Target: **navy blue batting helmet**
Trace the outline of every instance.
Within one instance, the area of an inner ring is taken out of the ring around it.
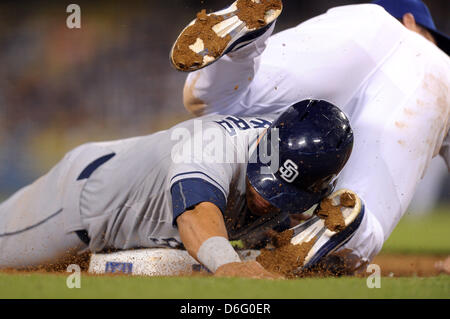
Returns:
[[[273,159],[274,145],[278,145],[278,165],[274,168],[262,158],[260,150],[256,149],[253,153],[247,166],[247,176],[250,183],[259,194],[274,206],[285,212],[300,213],[305,211],[331,193],[334,187],[336,177],[342,169],[350,156],[353,145],[353,133],[348,118],[339,108],[328,102],[321,100],[304,100],[288,108],[271,126],[264,137],[267,141],[268,148],[272,153],[267,156]],[[262,147],[260,142],[258,148]]]

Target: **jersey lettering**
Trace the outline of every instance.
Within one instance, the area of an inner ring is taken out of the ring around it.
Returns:
[[[224,128],[230,136],[235,136],[239,130],[244,131],[249,129],[268,128],[272,123],[269,121],[264,119],[258,118],[253,119],[249,121],[239,117],[233,116],[229,116],[220,121],[214,121],[218,124]]]

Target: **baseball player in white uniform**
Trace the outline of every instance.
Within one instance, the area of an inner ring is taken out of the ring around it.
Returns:
[[[202,65],[192,66],[182,71],[195,71],[188,75],[184,90],[184,105],[194,114],[220,114],[249,115],[280,111],[297,100],[316,98],[329,101],[339,106],[350,119],[355,137],[355,144],[351,158],[339,177],[337,188],[349,188],[356,192],[366,205],[365,219],[355,235],[343,248],[364,261],[370,261],[379,251],[407,209],[418,183],[425,173],[431,159],[439,154],[443,156],[450,170],[450,143],[449,130],[450,98],[449,91],[450,77],[449,38],[436,30],[429,11],[420,0],[379,0],[372,4],[353,5],[334,8],[295,27],[271,36],[274,26],[274,21],[266,32],[245,43],[237,49],[231,44],[221,57],[205,59]],[[225,24],[229,31],[235,3],[225,11],[230,24]],[[232,36],[230,43],[239,43],[240,37]],[[240,30],[243,23],[234,21],[234,26]],[[179,69],[178,61],[172,56],[172,64]]]

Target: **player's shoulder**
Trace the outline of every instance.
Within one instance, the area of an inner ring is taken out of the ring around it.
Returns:
[[[414,57],[414,65],[416,70],[423,70],[424,73],[435,72],[442,74],[442,78],[446,78],[448,82],[450,75],[450,57],[436,45],[421,35],[411,31],[408,31],[408,35],[402,43],[402,46],[405,46],[407,50],[402,50],[407,54]]]
[[[369,53],[373,51],[383,51],[389,50],[405,36],[405,28],[381,6],[370,4],[359,4],[357,5],[349,5],[330,8],[326,13],[312,18],[300,24],[296,27],[280,32],[279,35],[283,39],[283,34],[301,36],[307,41],[323,41],[326,48],[328,43],[340,43],[349,47],[355,44]]]
[[[344,18],[345,17],[351,20],[355,19],[359,19],[364,20],[368,18],[372,20],[391,18],[393,17],[382,7],[378,5],[374,4],[353,4],[355,5],[350,5],[340,6],[331,8],[327,11],[327,15],[328,14],[338,15]]]
[[[374,4],[356,4],[352,5],[348,5],[335,7],[331,8],[323,15],[324,19],[335,25],[337,31],[342,29],[348,32],[362,34],[370,37],[371,33],[376,32],[381,29],[384,31],[391,29],[396,30],[401,30],[400,23],[381,6]],[[350,30],[346,27],[351,26]]]
[[[450,59],[449,55],[439,48],[439,47],[423,37],[414,33],[413,35],[417,41],[416,46],[420,48],[427,56],[429,63],[439,68],[448,75],[450,75]]]

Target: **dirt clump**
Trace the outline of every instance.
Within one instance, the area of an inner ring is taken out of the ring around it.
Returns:
[[[289,244],[291,240],[294,233],[294,231],[290,229],[280,233],[277,233],[273,236],[272,241],[273,245],[277,248],[284,246]]]
[[[363,261],[349,249],[344,249],[338,252],[334,252],[322,258],[318,263],[306,270],[302,270],[296,275],[299,277],[329,277],[352,276],[360,276],[360,273],[365,270],[367,263]]]
[[[58,262],[52,263],[48,263],[36,266],[32,266],[16,268],[9,268],[1,269],[1,273],[18,273],[16,274],[25,273],[67,273],[67,270],[70,265],[74,264],[79,266],[82,272],[87,272],[89,267],[91,253],[87,252],[80,254],[76,254],[72,252],[68,252],[66,255],[61,258]]]
[[[238,18],[246,24],[247,28],[252,29],[262,27],[266,25],[265,19],[265,15],[267,11],[272,10],[280,10],[282,7],[282,0],[260,0],[259,3],[255,2],[251,0],[238,0],[237,3],[237,14]]]
[[[194,24],[186,28],[174,46],[173,55],[173,60],[179,69],[186,71],[195,66],[202,66],[204,61],[202,55],[191,50],[190,46],[194,45],[200,39],[202,42],[208,56],[215,58],[219,57],[231,39],[230,34],[222,38],[215,33],[212,28],[215,25],[223,21],[225,18],[213,14],[209,15],[206,14],[206,10],[203,10],[197,14],[197,18]]]
[[[299,267],[302,267],[305,259],[312,246],[313,246],[317,238],[314,238],[308,242],[298,245],[292,245],[290,242],[293,232],[292,230],[288,230],[275,236],[272,241],[276,249],[262,249],[260,254],[256,259],[264,268],[270,272],[280,274],[288,278],[295,278]]]
[[[340,197],[340,204],[345,207],[354,207],[356,204],[356,198],[353,194],[346,192],[347,193],[343,193]]]
[[[320,203],[319,211],[317,211],[317,215],[324,220],[326,226],[329,230],[337,232],[343,230],[345,227],[345,222],[340,206],[333,206],[331,199],[327,198]]]
[[[345,221],[341,209],[342,207],[353,208],[356,204],[356,196],[348,192],[344,192],[340,197],[340,204],[335,206],[332,204],[332,200],[329,198],[324,199],[320,204],[317,214],[320,218],[324,219],[325,225],[329,230],[337,232],[342,231],[345,227]]]

